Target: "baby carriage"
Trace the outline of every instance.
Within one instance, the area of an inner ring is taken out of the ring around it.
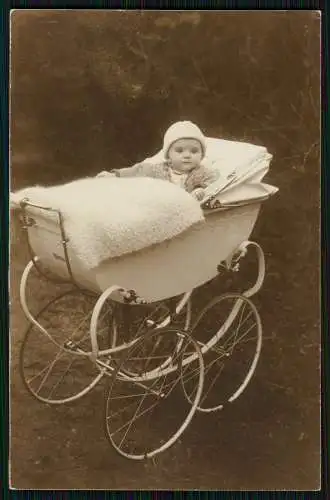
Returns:
[[[278,189],[262,182],[272,158],[264,147],[207,137],[207,155],[204,161],[221,171],[221,178],[208,188],[200,207],[204,219],[170,238],[106,259],[89,268],[84,267],[70,243],[65,216],[60,207],[40,203],[36,197],[11,195],[11,206],[17,208],[31,256],[21,278],[20,287],[21,306],[29,322],[20,353],[20,369],[25,386],[34,397],[47,404],[62,404],[74,401],[89,393],[103,379],[108,381],[105,397],[104,418],[106,434],[114,449],[124,457],[137,460],[153,457],[173,445],[188,426],[196,412],[211,413],[236,400],[246,388],[255,371],[261,351],[262,329],[259,313],[250,298],[261,288],[265,273],[264,253],[258,244],[249,240],[263,202],[269,199]],[[196,312],[192,306],[193,294],[206,283],[215,284],[222,279],[222,273],[239,270],[239,261],[250,249],[255,253],[258,269],[255,284],[242,293],[223,292],[209,300]],[[28,301],[28,291],[39,285],[32,273],[39,279],[54,283],[56,294],[40,311],[32,314]],[[151,159],[159,158],[160,152]]]

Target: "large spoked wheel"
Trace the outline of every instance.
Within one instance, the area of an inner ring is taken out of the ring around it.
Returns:
[[[262,340],[262,327],[260,317],[254,304],[246,296],[235,294],[225,294],[214,299],[203,309],[192,327],[191,335],[197,340],[203,354],[205,369],[205,374],[203,394],[197,410],[204,412],[210,412],[222,409],[224,405],[237,399],[245,389],[250,381],[255,371],[261,350]],[[188,401],[193,402],[198,374],[197,372],[190,380],[186,377],[182,376],[182,385]]]
[[[90,358],[91,346],[89,328],[95,297],[91,295],[87,295],[78,290],[71,290],[51,300],[35,317],[39,326],[30,324],[23,340],[20,353],[20,369],[23,380],[30,393],[40,401],[52,404],[66,403],[79,398],[86,394],[94,387],[104,374]],[[108,346],[111,321],[111,310],[109,306],[102,314],[99,323],[98,336],[99,344]]]
[[[169,328],[151,331],[144,336],[128,349],[114,374],[106,395],[105,408],[105,426],[108,439],[117,452],[127,458],[139,460],[151,457],[169,448],[182,434],[190,422],[198,406],[203,391],[204,368],[203,357],[196,341],[185,332]],[[190,384],[195,385],[193,396],[189,401],[185,398],[180,381],[189,378]],[[132,374],[132,365],[134,369],[134,378]]]

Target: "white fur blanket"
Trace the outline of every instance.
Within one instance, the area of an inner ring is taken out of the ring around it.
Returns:
[[[151,178],[121,178],[104,177],[82,179],[58,186],[48,187],[37,186],[23,189],[10,195],[11,208],[16,206],[26,196],[30,202],[60,210],[64,218],[64,225],[71,249],[87,268],[93,268],[103,260],[140,250],[151,245],[171,239],[204,219],[203,213],[198,202],[189,194],[175,185],[165,181]],[[40,209],[29,208],[36,216]],[[56,217],[55,213],[48,212],[46,217]]]

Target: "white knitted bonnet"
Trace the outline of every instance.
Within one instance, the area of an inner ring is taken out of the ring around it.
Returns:
[[[190,121],[178,121],[170,126],[167,130],[164,136],[163,145],[163,149],[164,157],[167,158],[169,149],[174,142],[180,139],[194,139],[199,141],[202,148],[203,158],[205,154],[206,144],[204,135],[200,129],[197,125]]]

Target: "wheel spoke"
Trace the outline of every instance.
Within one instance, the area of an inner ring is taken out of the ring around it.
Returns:
[[[126,424],[119,429],[120,430],[123,428],[127,427],[126,431],[122,439],[119,444],[119,446],[121,446],[134,422],[135,421],[143,415],[148,412],[156,406],[158,402],[155,403],[150,407],[139,413],[139,411],[142,406],[144,401],[149,394],[144,394],[131,420],[128,424],[129,425]]]
[[[118,409],[115,413],[111,413],[111,415],[107,416],[107,420],[110,420],[119,415],[123,413],[128,409],[137,403],[134,401],[127,404],[127,405],[123,407],[119,410]],[[144,395],[145,393],[141,394],[139,394],[135,397],[139,397]],[[114,399],[116,398],[111,398]]]
[[[69,373],[69,371],[75,360],[73,358],[72,361],[71,359],[67,368],[64,372],[59,379],[51,389],[48,395],[48,399],[49,398],[53,395],[54,391],[63,381],[65,377],[65,375]]]
[[[46,374],[42,380],[36,392],[37,394],[41,392],[40,391],[45,382],[52,370],[55,365],[61,354],[61,351],[48,366],[49,367],[46,373]]]
[[[234,335],[234,339],[236,338],[242,322],[242,318],[244,313],[245,308],[245,304],[244,304],[241,309],[240,312],[239,322],[237,327],[236,328]],[[230,354],[231,353],[233,352],[233,346],[232,346]],[[233,344],[234,346],[234,343]]]
[[[122,426],[112,433],[110,434],[111,436],[112,437],[122,430],[126,428],[127,426],[131,427],[132,423],[137,420],[142,416],[153,409],[155,407],[158,405],[158,402],[155,402],[155,403],[143,411],[138,414],[130,421],[122,425]],[[120,443],[119,446],[121,446],[123,442],[124,437]],[[126,431],[124,438],[125,437],[126,437],[128,431]]]
[[[47,371],[51,364],[55,362],[60,359],[61,356],[65,353],[64,348],[63,350],[59,352],[55,358],[51,361],[39,372],[31,377],[32,378],[27,379],[27,383],[29,384],[41,376],[46,371]]]
[[[118,396],[112,396],[112,400],[126,399],[139,397],[144,395],[145,393],[144,391],[143,393],[133,394]]]
[[[255,325],[256,327],[256,323],[255,323],[245,331],[236,341],[237,342],[233,344],[234,346],[239,343],[242,339],[246,337],[248,333],[252,330],[252,327],[253,329]]]
[[[207,376],[213,366],[213,365],[218,364],[218,361],[223,357],[222,355],[208,363],[204,369],[205,377]],[[195,371],[191,373],[189,377],[184,379],[184,383],[186,383],[195,378],[198,373],[198,369],[195,370]],[[206,397],[210,390],[210,388],[209,387],[206,394],[205,392],[205,388],[201,399],[201,404],[206,398]],[[217,379],[220,375],[224,367],[224,363],[222,363],[220,372],[218,374],[216,378]],[[188,396],[188,400],[190,401],[194,392],[194,390],[192,390],[190,394]],[[215,383],[216,379],[214,382]]]
[[[236,331],[233,332],[224,343],[224,347],[226,347],[231,341],[233,337],[235,337],[237,329],[236,327]],[[240,323],[240,326],[243,326],[251,315],[252,313],[251,311],[244,320],[244,321]]]
[[[201,400],[201,404],[205,401],[207,397],[210,393],[216,382],[219,378],[224,368],[224,363],[222,363],[220,369],[217,374],[213,379],[211,383],[207,389],[207,391],[204,390]],[[213,363],[217,364],[218,359]],[[211,366],[210,367],[211,369]]]

